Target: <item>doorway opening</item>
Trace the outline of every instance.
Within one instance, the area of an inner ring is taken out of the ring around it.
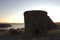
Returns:
[[[37,28],[35,31],[36,36],[37,35],[39,35],[39,30]]]

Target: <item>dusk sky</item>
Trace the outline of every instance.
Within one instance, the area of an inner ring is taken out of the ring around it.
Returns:
[[[48,12],[48,17],[49,15],[51,19],[55,22],[60,22],[60,0],[0,0],[0,23],[24,23],[24,17],[23,13],[28,10],[43,10]]]

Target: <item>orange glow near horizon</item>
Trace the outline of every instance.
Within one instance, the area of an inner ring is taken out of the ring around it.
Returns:
[[[0,23],[8,23],[8,19],[0,18]]]
[[[21,21],[14,19],[6,19],[0,18],[0,23],[23,23],[21,19]]]
[[[0,18],[0,23],[24,23],[23,19],[24,20],[22,17],[23,16],[20,16],[17,14],[13,15],[9,16],[11,17]]]

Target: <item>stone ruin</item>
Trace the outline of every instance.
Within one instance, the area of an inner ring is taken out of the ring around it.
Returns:
[[[46,37],[47,35],[47,31],[50,30],[54,28],[56,28],[57,25],[54,23],[53,22],[47,14],[47,12],[46,11],[38,10],[31,10],[33,11],[28,11],[24,12],[25,25],[25,33],[35,37]]]

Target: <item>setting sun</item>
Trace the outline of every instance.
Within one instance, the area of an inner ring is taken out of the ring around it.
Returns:
[[[34,6],[30,7],[29,7],[23,10],[19,10],[14,14],[13,14],[8,17],[0,18],[0,22],[4,22],[11,23],[24,23],[24,15],[23,15],[25,11],[32,10],[42,10],[47,11],[47,15],[55,22],[60,22],[60,18],[59,20],[60,16],[60,13],[59,15],[60,11],[59,12],[60,8],[58,7],[59,8],[52,6],[38,6],[32,7]]]
[[[22,20],[24,20],[22,16],[19,14],[14,14],[16,15],[11,15],[11,17],[7,18],[0,18],[0,22],[5,23],[23,23],[24,21]]]
[[[24,20],[22,15],[17,13],[18,14],[13,15],[9,18],[9,22],[12,23],[23,23],[24,21],[22,20]]]

